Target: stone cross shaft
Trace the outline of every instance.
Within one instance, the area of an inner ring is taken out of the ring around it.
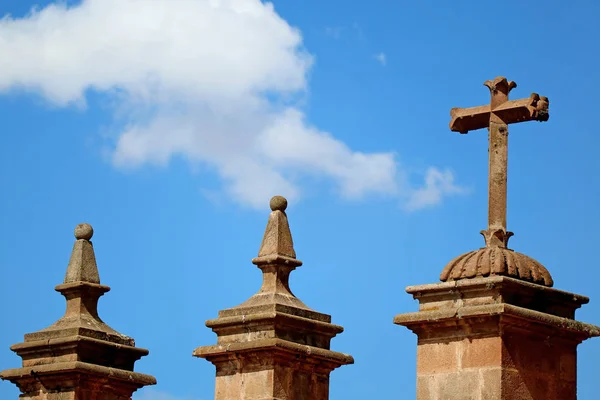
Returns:
[[[508,124],[534,120],[539,121],[547,121],[549,117],[548,110],[549,103],[547,98],[534,93],[528,98],[516,100],[508,100],[509,92],[517,86],[515,82],[509,81],[504,77],[498,77],[483,84],[489,88],[491,95],[491,101],[489,105],[467,108],[453,108],[450,113],[452,118],[450,124],[450,130],[464,134],[470,131],[485,128],[489,129],[489,165],[488,188],[488,229],[481,232],[485,238],[487,247],[507,247],[508,240],[513,233],[506,230],[507,178],[508,144]]]

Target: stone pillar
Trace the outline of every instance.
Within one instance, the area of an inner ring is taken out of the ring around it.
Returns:
[[[156,384],[156,379],[151,376],[133,372],[135,361],[148,354],[148,350],[136,347],[133,339],[117,332],[103,322],[97,314],[97,304],[100,297],[111,289],[107,286],[101,286],[92,242],[93,228],[87,224],[79,224],[75,230],[76,241],[74,245],[64,282],[54,288],[66,298],[67,304],[65,315],[51,326],[35,333],[26,334],[23,343],[12,345],[11,349],[22,358],[22,368],[5,370],[0,373],[0,377],[17,385],[22,393],[19,399],[26,400],[129,400],[134,392],[143,386]]]
[[[263,271],[263,283],[258,293],[241,305],[220,311],[217,319],[207,321],[206,325],[218,335],[217,345],[196,348],[192,355],[206,359],[216,365],[216,379],[215,400],[327,400],[329,393],[329,375],[332,370],[342,365],[354,363],[351,356],[330,350],[330,339],[343,331],[342,327],[331,323],[331,316],[311,310],[290,291],[288,278],[291,272],[302,264],[296,257],[286,214],[287,201],[283,197],[277,196],[271,200],[271,212],[258,257],[251,261]]]
[[[536,261],[524,255],[505,248],[489,247],[463,255],[452,261],[442,273],[442,283],[408,287],[406,291],[419,301],[419,312],[397,315],[393,322],[410,328],[418,337],[417,356],[417,400],[576,400],[576,345],[589,338],[600,335],[600,328],[575,321],[575,310],[589,301],[586,297],[550,288],[552,280],[546,269]]]

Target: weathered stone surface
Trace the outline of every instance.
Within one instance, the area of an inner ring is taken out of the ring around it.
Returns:
[[[93,228],[87,224],[79,224],[75,230],[76,240],[63,284],[58,285],[55,289],[66,297],[67,303],[65,315],[49,327],[37,332],[26,334],[24,342],[11,346],[11,350],[15,351],[22,359],[22,368],[5,370],[0,373],[0,378],[14,382],[23,394],[19,397],[24,400],[129,400],[133,392],[144,386],[156,384],[156,379],[151,376],[133,372],[135,361],[148,354],[148,350],[136,347],[133,339],[117,332],[102,321],[98,315],[97,306],[99,298],[111,289],[107,286],[101,285],[92,242]]]
[[[69,264],[67,270],[64,282],[65,284],[75,282],[85,282],[99,284],[100,280],[96,262],[95,255],[91,241],[93,234],[93,228],[88,224],[79,224],[75,229],[75,236],[77,240],[74,244]]]
[[[193,355],[206,359],[216,366],[215,400],[241,399],[246,400],[327,400],[329,392],[329,373],[340,366],[354,363],[351,356],[330,350],[331,338],[344,331],[342,327],[331,323],[331,316],[310,309],[293,294],[289,286],[289,274],[303,263],[297,260],[286,213],[287,200],[279,195],[270,200],[271,211],[258,257],[251,261],[263,271],[263,282],[259,291],[241,305],[220,311],[218,318],[207,321],[206,325],[217,333],[217,345],[200,347],[194,350]]]
[[[271,199],[270,204],[271,210],[273,211],[270,215],[259,252],[259,257],[270,256],[281,256],[295,259],[296,257],[291,234],[285,211],[287,207],[287,200],[281,196],[276,196]]]
[[[576,400],[576,349],[578,344],[591,337],[600,336],[600,327],[575,321],[575,310],[589,301],[586,297],[502,276],[486,277],[410,287],[406,290],[420,301],[419,311],[395,316],[394,323],[410,328],[418,337],[417,360],[417,399],[422,400],[456,400],[460,399],[479,400]]]
[[[547,269],[540,263],[531,257],[504,247],[487,247],[463,254],[457,257],[448,263],[440,275],[440,281],[448,281],[460,279],[479,277],[484,277],[492,275],[514,277],[523,280],[550,287],[553,286],[553,280]]]
[[[509,124],[527,121],[547,121],[549,117],[548,109],[549,103],[547,98],[533,93],[530,98],[508,101],[509,92],[516,87],[516,83],[503,77],[498,77],[483,84],[490,90],[491,100],[489,105],[469,108],[453,108],[450,113],[452,117],[450,124],[450,130],[465,134],[469,131],[488,127],[489,134],[488,219],[488,229],[481,232],[485,239],[486,248],[466,253],[450,261],[439,276],[442,281],[499,275],[508,276],[543,285],[552,286],[553,282],[551,275],[542,264],[532,258],[508,249],[508,240],[514,233],[507,231],[506,216],[507,196],[508,130]]]
[[[418,337],[417,360],[417,400],[576,400],[576,346],[586,339],[600,335],[600,327],[575,321],[575,310],[588,302],[587,297],[552,289],[554,281],[544,266],[532,258],[508,249],[508,240],[514,234],[506,229],[508,138],[508,124],[533,120],[548,121],[548,99],[533,93],[528,99],[508,101],[508,94],[517,85],[501,77],[485,82],[491,93],[491,103],[485,106],[451,110],[450,129],[461,133],[487,127],[489,131],[488,228],[482,232],[487,247],[458,256],[446,266],[440,276],[443,283],[409,287],[406,291],[419,301],[419,311],[395,316],[394,323],[410,328]]]

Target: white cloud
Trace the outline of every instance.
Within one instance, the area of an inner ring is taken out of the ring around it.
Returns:
[[[287,109],[280,114],[258,139],[258,150],[276,166],[297,168],[307,171],[332,177],[337,183],[342,194],[347,197],[358,197],[366,193],[382,193],[395,194],[397,189],[396,166],[393,153],[386,153],[366,154],[350,150],[343,142],[337,140],[327,133],[308,126],[303,119],[303,115],[296,109]]]
[[[6,16],[0,23],[0,91],[25,90],[38,93],[57,106],[85,105],[86,92],[93,90],[109,96],[116,104],[114,118],[123,124],[112,145],[111,160],[118,168],[138,168],[149,163],[165,165],[174,157],[184,157],[193,165],[201,164],[213,169],[223,181],[226,192],[237,202],[262,208],[271,195],[282,194],[293,199],[301,196],[300,178],[314,176],[328,179],[342,196],[353,199],[372,194],[398,196],[414,209],[439,203],[444,195],[456,193],[451,174],[430,169],[424,187],[413,189],[405,183],[404,175],[392,152],[366,153],[354,150],[330,134],[310,125],[301,109],[301,101],[307,90],[307,77],[314,59],[304,48],[301,34],[278,15],[271,4],[254,0],[85,0],[74,7],[57,2],[17,20]],[[430,182],[431,174],[442,177]]]
[[[382,66],[385,66],[387,63],[387,57],[385,53],[381,52],[378,53],[374,55],[374,57]]]
[[[423,187],[412,191],[404,207],[409,211],[412,211],[432,205],[438,204],[444,195],[465,193],[467,189],[454,185],[454,176],[450,170],[441,171],[435,168],[431,167],[427,169],[425,176],[425,183]]]

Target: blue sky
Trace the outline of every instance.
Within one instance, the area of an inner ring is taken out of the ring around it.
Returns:
[[[63,279],[72,244],[74,225],[86,221],[95,227],[94,243],[102,281],[113,289],[100,300],[100,315],[110,326],[132,337],[151,354],[136,364],[136,370],[157,376],[158,386],[138,392],[133,399],[205,400],[213,397],[214,366],[190,355],[194,347],[216,343],[216,336],[203,324],[221,310],[241,303],[259,289],[260,273],[249,261],[258,251],[273,194],[285,194],[290,200],[288,214],[298,256],[305,264],[291,275],[291,290],[310,307],[329,314],[347,330],[332,341],[332,349],[352,354],[357,363],[332,372],[331,399],[414,398],[416,338],[406,329],[392,324],[393,315],[416,310],[417,305],[403,290],[408,285],[436,282],[445,264],[455,256],[484,245],[478,232],[486,225],[487,136],[484,130],[461,135],[448,131],[449,108],[482,105],[490,99],[483,82],[500,74],[519,83],[511,98],[527,97],[532,91],[550,97],[550,121],[510,127],[508,228],[516,233],[510,247],[538,259],[551,271],[557,288],[591,296],[591,302],[576,314],[581,321],[600,323],[595,228],[600,225],[599,200],[596,73],[600,68],[598,6],[595,2],[494,2],[276,1],[273,9],[254,0],[223,1],[211,8],[208,1],[110,0],[60,3],[5,0],[0,3],[0,15],[12,15],[0,22],[0,185],[0,247],[1,282],[0,370],[19,366],[21,361],[8,348],[25,334],[47,327],[62,315],[65,301],[52,288]],[[579,399],[593,399],[600,342],[592,340],[579,346]],[[7,382],[0,383],[0,398],[17,398],[17,389]]]

